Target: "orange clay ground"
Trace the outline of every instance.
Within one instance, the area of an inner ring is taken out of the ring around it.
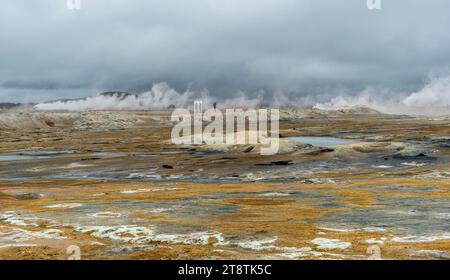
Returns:
[[[66,250],[71,244],[79,247],[83,259],[367,259],[379,247],[383,259],[449,259],[450,246],[450,122],[448,118],[431,119],[381,115],[373,113],[304,111],[291,109],[281,112],[282,152],[271,156],[262,156],[248,145],[233,147],[177,146],[170,143],[170,112],[27,112],[3,111],[0,115],[0,259],[67,259],[71,254]],[[295,136],[322,136],[353,140],[353,144],[321,147],[293,141]]]

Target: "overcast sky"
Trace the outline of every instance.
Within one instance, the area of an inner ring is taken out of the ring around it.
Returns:
[[[125,90],[136,92],[148,90],[153,83],[166,82],[178,90],[207,88],[214,96],[231,96],[240,90],[250,93],[262,90],[269,94],[276,91],[297,95],[321,94],[342,91],[357,92],[369,86],[388,88],[408,92],[422,87],[430,74],[450,71],[450,0],[382,0],[382,11],[367,10],[366,0],[146,0],[82,0],[82,10],[67,10],[66,0],[0,0],[0,102],[12,101],[33,102],[72,97],[88,96],[103,90]]]

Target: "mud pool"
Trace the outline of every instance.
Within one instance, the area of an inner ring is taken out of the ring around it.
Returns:
[[[304,136],[300,136],[296,137],[293,137],[289,138],[289,140],[300,143],[307,144],[319,147],[326,147],[330,148],[334,147],[338,145],[344,145],[349,144],[358,143],[358,141],[347,139],[343,139],[334,137],[330,137],[322,136],[324,137]]]

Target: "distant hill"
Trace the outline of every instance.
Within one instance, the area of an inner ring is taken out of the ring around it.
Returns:
[[[109,91],[107,92],[103,92],[98,94],[97,96],[114,97],[120,99],[118,100],[123,100],[128,97],[130,96],[134,96],[137,97],[138,95],[132,93],[119,91]],[[90,96],[88,97],[76,98],[72,98],[58,99],[45,102],[42,103],[46,104],[60,102],[64,103],[72,101],[80,101],[87,100],[87,98],[92,98],[96,96]]]
[[[0,109],[9,109],[17,107],[24,105],[20,103],[0,103]]]
[[[109,92],[104,92],[99,94],[99,95],[107,97],[113,97],[117,98],[121,100],[123,100],[128,97],[132,96],[137,97],[137,95],[135,94],[130,93],[126,92],[115,91],[111,91]]]

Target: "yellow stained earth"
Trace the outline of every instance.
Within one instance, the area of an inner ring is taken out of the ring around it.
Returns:
[[[292,136],[335,136],[340,138],[355,139],[361,143],[327,148],[301,145],[272,156],[262,156],[256,152],[248,152],[248,145],[240,149],[212,151],[207,147],[175,146],[169,142],[172,124],[168,119],[170,112],[96,112],[83,113],[53,112],[26,112],[33,123],[15,126],[4,116],[16,116],[14,112],[2,112],[0,159],[0,259],[67,259],[73,254],[66,249],[73,245],[80,247],[81,259],[366,259],[373,255],[374,246],[380,250],[380,257],[386,259],[448,259],[450,247],[450,167],[448,159],[450,149],[444,139],[450,135],[450,120],[376,115],[356,115],[336,112],[332,115],[309,111],[310,118],[292,116],[281,121],[281,137],[288,139]]]

